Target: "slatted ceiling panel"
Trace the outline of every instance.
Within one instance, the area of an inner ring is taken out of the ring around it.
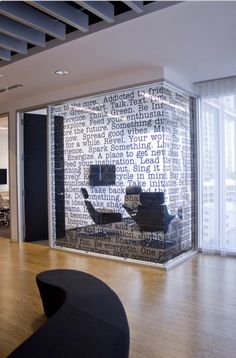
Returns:
[[[39,47],[47,49],[47,44],[58,39],[58,45],[64,41],[70,41],[71,37],[66,37],[73,34],[73,39],[78,38],[83,34],[97,31],[98,27],[102,29],[115,24],[117,16],[120,23],[151,12],[159,10],[164,7],[175,5],[178,1],[114,1],[13,1],[0,1],[0,34],[8,35],[9,45],[6,42],[7,37],[2,36],[2,48],[0,36],[0,67],[4,66],[4,61],[16,60],[27,55],[32,48],[36,47],[38,52],[43,51]],[[130,14],[122,20],[122,14]],[[17,58],[18,53],[24,54]],[[102,25],[94,28],[95,24]],[[140,12],[143,7],[143,13]]]
[[[90,12],[77,3],[73,1],[70,1],[72,2],[68,2],[75,8],[78,9],[87,15],[88,15],[89,21],[89,26],[90,26],[99,22],[102,22],[103,20],[101,18]]]
[[[45,34],[37,30],[31,28],[14,20],[2,15],[0,15],[0,33],[3,33],[13,37],[27,42],[35,45],[44,47],[45,45]]]
[[[111,5],[112,3],[114,7],[114,12],[115,16],[117,16],[128,11],[130,11],[130,8],[124,3],[126,2],[120,1],[111,1]]]
[[[66,36],[65,29],[65,24],[61,22],[56,20],[42,12],[35,9],[28,3],[19,2],[15,1],[11,2],[3,1],[0,4],[0,13],[10,18],[39,31],[46,33],[60,40],[64,40]]]
[[[124,1],[124,3],[138,14],[140,14],[144,11],[143,6],[143,2],[141,1]]]
[[[46,13],[53,16],[59,20],[63,21],[66,24],[70,25],[75,28],[81,31],[86,32],[88,31],[88,16],[78,9],[73,8],[71,5],[65,2],[47,1],[32,1],[31,6],[33,6],[40,10],[41,10]]]
[[[21,40],[16,39],[10,36],[3,34],[0,33],[0,45],[1,47],[6,49],[15,51],[22,54],[26,54],[27,52],[27,43]]]
[[[77,3],[87,10],[93,14],[94,14],[99,17],[105,21],[109,23],[113,23],[114,21],[114,5],[107,1],[74,1]]]
[[[0,47],[0,59],[6,61],[10,61],[11,57],[11,53],[10,50],[5,49]]]

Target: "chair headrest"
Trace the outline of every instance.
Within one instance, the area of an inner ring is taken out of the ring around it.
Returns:
[[[82,195],[85,200],[89,198],[89,196],[86,188],[81,188],[80,190]]]
[[[137,186],[128,186],[126,189],[126,195],[129,195],[140,194],[142,191],[141,187]]]
[[[149,206],[154,206],[158,205],[163,204],[165,199],[164,198],[164,193],[162,192],[142,192],[140,195],[140,201],[142,205]]]

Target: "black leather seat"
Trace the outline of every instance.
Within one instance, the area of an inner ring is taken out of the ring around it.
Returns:
[[[93,276],[83,272],[72,270],[61,269],[46,271],[38,274],[36,278],[42,300],[45,313],[50,318],[47,323],[32,335],[14,351],[9,356],[9,358],[43,358],[47,357],[54,358],[128,358],[129,352],[129,328],[127,318],[122,304],[115,292],[100,280]]]
[[[110,212],[104,211],[102,210],[104,209],[95,209],[90,200],[87,200],[89,197],[88,193],[86,189],[87,188],[81,188],[81,192],[85,200],[84,201],[86,207],[92,220],[93,220],[95,224],[99,225],[103,225],[112,223],[116,222],[120,222],[122,221],[122,217],[121,213],[109,211]]]
[[[128,186],[126,189],[126,193],[124,202],[123,206],[124,208],[130,216],[132,216],[136,213],[138,204],[140,204],[140,194],[142,191],[141,187],[139,186]]]
[[[162,231],[165,233],[167,233],[170,223],[176,215],[169,215],[167,207],[164,203],[164,192],[140,192],[140,203],[135,211],[131,213],[132,219],[136,222],[140,229],[140,231],[149,231],[151,232]]]

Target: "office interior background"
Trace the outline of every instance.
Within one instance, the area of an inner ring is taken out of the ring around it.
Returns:
[[[71,21],[37,5],[2,1],[0,5],[0,58],[0,170],[4,170],[0,193],[2,198],[0,235],[2,239],[1,267],[6,276],[4,283],[9,291],[3,301],[7,298],[17,277],[21,283],[32,280],[25,288],[31,293],[35,307],[23,321],[25,329],[14,337],[16,307],[22,298],[28,303],[30,294],[23,291],[2,315],[3,322],[9,320],[10,324],[4,325],[2,337],[4,342],[0,355],[5,356],[44,322],[44,318],[40,317],[40,305],[33,287],[33,275],[44,268],[67,267],[91,272],[104,280],[117,290],[127,311],[131,332],[131,357],[173,357],[233,357],[235,349],[234,334],[234,301],[235,297],[234,278],[236,241],[236,132],[235,21],[236,5],[235,1],[133,2],[101,2],[109,6],[104,14],[83,4],[64,3],[89,16],[89,29],[73,28]],[[165,192],[164,203],[173,217],[166,232],[146,235],[140,228],[132,229],[134,215],[126,210],[127,187],[141,187],[142,192]],[[25,42],[13,33],[12,21],[46,35],[45,46]],[[43,23],[30,24],[19,11],[22,5],[24,12],[37,11],[64,25],[65,38],[56,27],[49,30]],[[95,209],[109,209],[121,215],[104,224],[93,220],[81,191],[85,187]],[[114,187],[114,178],[104,184],[100,173],[100,184],[91,180],[92,170],[101,170],[103,165],[110,165],[110,177],[115,163],[117,179]],[[129,132],[130,128],[122,123],[132,119],[131,115],[136,116],[136,131]],[[123,154],[124,149],[134,154],[134,159]],[[172,268],[172,271],[158,271],[157,268]],[[57,165],[63,163],[63,172],[59,171]],[[143,331],[138,326],[143,319],[144,325]],[[89,135],[102,132],[104,137]],[[113,18],[110,12],[112,7],[116,10]],[[126,285],[126,289],[118,284],[119,280]],[[157,123],[164,126],[155,130]],[[136,134],[137,142],[131,146]],[[115,154],[124,160],[119,162]],[[111,274],[105,273],[107,266]],[[138,311],[137,319],[133,307]],[[27,43],[27,50],[21,43]],[[9,37],[17,40],[9,42]],[[64,179],[62,186],[60,173]]]

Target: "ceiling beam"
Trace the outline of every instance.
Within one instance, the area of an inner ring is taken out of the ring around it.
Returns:
[[[27,54],[27,43],[23,41],[16,39],[13,37],[0,33],[0,47],[13,51],[19,53],[23,54]]]
[[[62,1],[31,1],[30,5],[39,9],[48,14],[53,16],[67,24],[68,24],[83,32],[87,32],[89,28],[89,24],[88,15],[84,14],[83,12],[68,4]]]
[[[57,20],[53,19],[49,16],[35,9],[27,4],[20,2],[15,1],[11,2],[3,1],[5,2],[0,2],[0,13],[4,15],[22,23],[37,30],[44,32],[58,39],[63,40],[66,38],[65,25]]]
[[[10,61],[11,59],[11,51],[0,47],[0,59],[6,61]]]
[[[114,21],[114,6],[108,2],[106,1],[74,1],[77,3],[87,10],[109,23],[113,23]]]
[[[27,26],[17,22],[4,16],[0,15],[0,32],[13,37],[27,42],[31,44],[37,45],[41,47],[45,47],[45,34],[36,30],[32,29]]]
[[[143,3],[143,1],[123,1],[125,4],[137,13],[139,14],[144,12]]]

